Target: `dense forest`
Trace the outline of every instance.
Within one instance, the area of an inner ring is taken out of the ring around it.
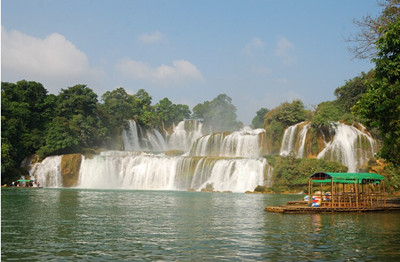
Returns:
[[[129,94],[121,87],[105,93],[100,97],[89,87],[81,84],[62,89],[58,95],[50,94],[40,82],[22,80],[15,83],[1,82],[1,161],[2,183],[19,176],[21,172],[20,165],[24,158],[32,154],[37,154],[42,160],[45,156],[72,153],[92,153],[102,149],[123,150],[121,134],[128,120],[133,119],[143,128],[169,130],[175,124],[184,119],[191,118],[202,119],[205,127],[214,132],[237,130],[244,125],[237,120],[236,109],[228,95],[220,94],[212,100],[196,105],[191,111],[187,105],[174,104],[167,97],[154,104],[151,95],[141,88],[134,94]],[[375,64],[375,69],[346,81],[344,85],[334,90],[335,100],[323,102],[311,109],[307,109],[302,101],[298,100],[283,103],[275,108],[269,109],[264,107],[257,111],[252,122],[253,128],[264,128],[272,148],[279,148],[283,132],[287,127],[306,120],[310,122],[315,130],[338,121],[350,124],[360,122],[367,126],[376,138],[382,141],[378,157],[387,160],[383,172],[392,177],[392,181],[399,181],[400,151],[400,12],[399,1],[393,0],[386,5],[380,17],[375,19],[367,17],[360,23],[361,33],[358,39],[360,46],[355,49],[356,56],[369,56]],[[270,160],[283,177],[290,175],[286,169],[294,169],[314,165],[289,158],[276,157]],[[361,38],[366,31],[368,44]],[[337,166],[336,169],[340,171],[342,167]]]

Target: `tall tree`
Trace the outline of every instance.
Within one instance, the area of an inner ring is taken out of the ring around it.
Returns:
[[[243,124],[237,121],[236,111],[236,107],[232,103],[232,99],[225,94],[220,94],[215,98],[211,101],[207,101],[201,104],[196,105],[193,109],[193,117],[200,118],[204,119],[205,126],[213,131],[231,131],[236,130]]]
[[[380,36],[377,41],[378,52],[377,57],[373,60],[376,65],[376,72],[373,83],[369,87],[366,93],[356,105],[354,109],[367,119],[367,125],[371,127],[378,127],[383,141],[383,146],[381,149],[381,156],[399,167],[400,163],[400,73],[400,16],[398,15],[396,21],[392,23],[380,28]]]
[[[1,160],[2,168],[2,179],[9,177],[10,174],[16,173],[22,160],[30,154],[32,154],[42,146],[45,142],[45,129],[53,116],[54,100],[54,96],[48,96],[47,91],[40,83],[22,80],[14,83],[1,82],[2,91],[1,102],[1,124],[2,156]]]
[[[155,112],[158,118],[165,126],[170,126],[175,123],[181,121],[186,118],[189,118],[191,113],[188,106],[186,105],[178,104],[174,104],[167,98],[165,98],[161,100],[154,106]]]
[[[355,58],[364,59],[370,59],[376,57],[378,48],[377,47],[377,43],[378,39],[382,37],[384,33],[383,28],[386,28],[390,25],[397,22],[397,20],[400,15],[400,0],[386,0],[378,4],[380,4],[383,8],[382,13],[377,17],[373,17],[369,15],[365,16],[360,19],[355,19],[354,22],[360,29],[358,33],[350,37],[347,41],[355,43],[356,44],[348,48],[354,54]]]
[[[83,148],[92,147],[100,140],[99,136],[102,125],[98,116],[97,107],[97,94],[85,85],[76,85],[66,89],[62,89],[57,98],[56,112],[56,116],[49,125],[46,136],[46,145],[41,148],[38,153],[42,157],[49,155],[67,153],[74,153],[82,151]]]
[[[261,108],[256,112],[256,116],[253,118],[252,123],[252,127],[255,128],[263,128],[265,115],[269,112],[269,109],[265,108]]]

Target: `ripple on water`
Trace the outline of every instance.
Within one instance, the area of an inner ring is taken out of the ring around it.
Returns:
[[[37,261],[50,260],[75,261],[144,260],[227,260],[252,261],[283,260],[383,260],[399,258],[400,234],[400,213],[368,214],[284,215],[264,212],[264,206],[281,204],[287,201],[298,199],[299,195],[267,195],[221,194],[163,191],[136,191],[61,189],[26,190],[17,189],[2,189],[2,261],[19,260]]]

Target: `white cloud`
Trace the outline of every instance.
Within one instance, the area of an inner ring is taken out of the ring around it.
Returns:
[[[242,53],[246,55],[251,57],[254,56],[257,51],[262,49],[265,45],[265,42],[258,38],[253,38],[250,42],[246,44],[242,51]]]
[[[41,82],[49,91],[56,92],[61,88],[65,88],[69,86],[81,83],[89,85],[99,83],[104,76],[104,71],[90,67],[86,54],[79,50],[74,44],[67,40],[64,36],[57,33],[52,34],[43,39],[34,37],[14,30],[9,32],[2,26],[2,46],[1,50],[2,56],[2,78],[6,81],[17,81],[23,79]]]
[[[139,41],[144,44],[152,44],[156,43],[163,42],[167,41],[167,37],[165,35],[158,31],[157,31],[153,33],[144,33],[139,36]]]
[[[292,53],[295,48],[294,44],[290,42],[290,41],[283,37],[277,42],[277,46],[275,50],[275,55],[279,57],[284,65],[290,65],[296,63],[297,59]]]
[[[175,60],[172,62],[172,66],[164,65],[154,68],[143,62],[132,60],[127,58],[119,61],[116,66],[117,70],[123,75],[130,78],[141,80],[155,84],[167,87],[174,85],[178,85],[191,80],[196,80],[205,81],[200,71],[196,67],[196,66],[185,60]]]

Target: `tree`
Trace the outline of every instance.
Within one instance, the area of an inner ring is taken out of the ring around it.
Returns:
[[[252,127],[255,128],[263,128],[265,115],[269,112],[269,109],[266,108],[262,108],[256,112],[256,116],[253,118],[252,123]]]
[[[356,45],[348,48],[354,54],[355,58],[363,59],[372,58],[376,56],[378,48],[377,47],[377,41],[383,36],[384,32],[383,28],[386,28],[392,24],[396,23],[400,14],[400,0],[387,0],[379,4],[384,8],[381,14],[376,18],[369,15],[366,16],[361,19],[355,19],[354,22],[361,30],[356,34],[351,36],[347,41],[350,42],[354,42]]]
[[[74,115],[79,114],[84,116],[95,115],[97,104],[97,94],[93,92],[93,90],[89,88],[85,85],[76,85],[67,89],[62,89],[58,97],[57,107],[58,115],[63,117],[70,118]]]
[[[120,87],[115,90],[111,91],[107,91],[102,97],[104,103],[98,106],[98,112],[101,119],[104,125],[101,130],[102,136],[106,138],[102,143],[107,143],[110,139],[112,140],[120,135],[124,126],[124,123],[128,120],[133,119],[134,115],[134,97],[126,92],[124,88]]]
[[[196,105],[193,109],[193,116],[197,118],[203,118],[205,126],[213,131],[230,131],[237,130],[242,124],[237,121],[236,111],[236,107],[232,103],[232,99],[225,94],[220,94],[215,98],[211,101],[207,101],[202,104]]]
[[[97,109],[97,94],[85,85],[76,85],[65,89],[61,89],[60,93],[57,97],[56,111],[56,115],[52,120],[47,130],[46,137],[46,144],[39,151],[40,156],[43,157],[50,155],[68,153],[76,153],[81,152],[84,148],[93,147],[100,140],[99,135],[104,133],[98,133],[102,126]]]
[[[362,72],[360,76],[355,77],[347,81],[344,86],[337,88],[334,92],[335,97],[336,95],[337,100],[337,104],[346,112],[351,112],[351,109],[364,94],[366,91],[368,86],[373,80],[375,72],[374,70],[371,70],[367,73]]]
[[[324,126],[328,126],[332,122],[336,122],[340,120],[343,120],[343,112],[337,101],[327,101],[319,104],[315,110],[312,119],[312,126],[318,128]]]
[[[383,141],[383,145],[381,149],[380,155],[398,167],[400,164],[400,74],[400,16],[398,16],[396,22],[380,28],[380,36],[377,42],[378,51],[377,56],[373,61],[376,63],[376,73],[374,78],[374,82],[370,85],[365,94],[353,109],[367,119],[367,126],[372,127],[378,127]]]
[[[186,118],[189,118],[191,113],[188,106],[186,105],[178,104],[174,104],[167,98],[163,98],[165,99],[160,100],[154,107],[157,117],[166,127],[170,126],[173,124],[183,120]]]
[[[154,127],[156,122],[156,118],[153,107],[151,106],[152,98],[144,89],[140,89],[137,93],[133,95],[133,111],[134,115],[133,118],[137,121],[139,125],[149,128],[150,128]]]
[[[37,150],[45,143],[45,133],[46,127],[51,120],[54,112],[54,101],[47,95],[47,91],[40,83],[22,80],[14,83],[1,82],[2,91],[1,104],[2,157],[1,161],[2,165],[2,178],[6,179],[16,174],[20,164],[23,159]]]
[[[307,113],[301,100],[294,100],[290,103],[286,102],[268,112],[265,117],[265,120],[264,124],[267,125],[275,121],[282,123],[286,127],[296,124],[306,119]]]
[[[102,97],[103,102],[102,106],[104,110],[108,115],[112,116],[112,121],[120,123],[128,119],[132,119],[133,115],[134,97],[126,92],[124,88],[120,87],[115,90],[111,91],[107,91]]]

